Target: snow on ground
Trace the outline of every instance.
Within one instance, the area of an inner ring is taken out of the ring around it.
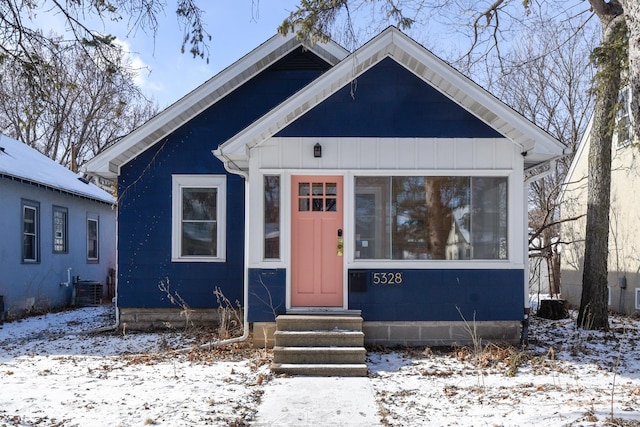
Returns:
[[[251,425],[263,395],[269,391],[269,351],[241,345],[214,349],[199,347],[212,338],[207,331],[136,333],[81,333],[113,324],[112,308],[102,306],[43,315],[5,324],[0,329],[0,426],[144,426]],[[571,426],[640,425],[640,321],[627,318],[611,317],[611,331],[606,333],[578,330],[571,319],[555,321],[532,319],[530,343],[526,351],[509,346],[479,342],[477,348],[375,349],[368,353],[369,380],[377,402],[381,425],[393,426],[517,426],[524,425]],[[321,420],[310,420],[310,425],[323,425]]]

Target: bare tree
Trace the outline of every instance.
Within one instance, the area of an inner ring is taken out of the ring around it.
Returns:
[[[608,249],[611,177],[611,156],[614,122],[622,80],[622,71],[624,64],[628,61],[627,46],[627,29],[621,5],[618,1],[589,0],[602,25],[602,39],[601,44],[594,53],[597,69],[595,92],[595,105],[592,130],[590,140],[587,199],[586,236],[581,301],[577,321],[578,326],[590,329],[608,329]]]
[[[109,62],[114,56],[113,51],[119,50],[115,36],[105,31],[113,22],[124,23],[128,32],[133,33],[140,30],[154,37],[158,28],[157,16],[165,11],[167,4],[164,0],[111,0],[107,1],[85,0],[5,0],[0,3],[0,62],[11,59],[13,66],[20,68],[26,81],[36,90],[42,89],[38,82],[43,79],[42,58],[38,55],[39,51],[57,52],[59,48],[71,45],[81,46],[89,55],[89,59]],[[191,53],[195,57],[209,59],[208,42],[211,38],[206,30],[203,19],[203,11],[198,6],[199,0],[175,0],[172,4],[183,32],[182,51]],[[68,33],[65,39],[40,31],[38,16],[47,14],[61,17]],[[123,65],[114,63],[114,67]]]
[[[583,26],[578,32],[575,22],[568,20],[550,25],[544,16],[537,15],[539,31],[525,35],[511,50],[504,53],[502,65],[490,79],[489,86],[492,92],[530,120],[553,135],[574,153],[580,139],[585,130],[593,109],[592,98],[588,92],[595,72],[589,57],[599,39],[596,25]],[[546,176],[531,183],[529,191],[529,237],[530,257],[543,257],[549,276],[549,294],[554,295],[560,294],[560,256],[558,192],[573,158],[572,154],[558,159]]]
[[[32,58],[39,57],[39,70],[38,74],[25,75],[16,58],[8,58],[0,64],[0,130],[5,133],[30,145],[49,157],[74,170],[81,164],[155,114],[157,107],[140,93],[134,82],[134,74],[122,50],[109,50],[107,60],[91,57],[92,53],[77,45],[66,45],[61,43],[54,51],[45,50],[41,45],[32,46],[29,52]],[[57,40],[56,36],[50,35],[49,40]]]

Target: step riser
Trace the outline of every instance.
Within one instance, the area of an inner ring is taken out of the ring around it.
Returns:
[[[307,376],[321,376],[326,377],[330,376],[351,377],[358,377],[367,376],[368,372],[366,365],[357,366],[355,367],[338,365],[334,367],[319,365],[314,366],[304,365],[290,366],[292,365],[280,366],[274,364],[271,369],[276,374],[281,374]]]
[[[274,334],[275,346],[288,347],[364,347],[364,334],[355,335],[351,334],[336,335],[316,334],[288,334],[285,332],[277,332]]]
[[[277,330],[300,331],[319,331],[342,330],[361,331],[363,322],[362,318],[356,317],[338,317],[316,316],[279,316],[276,320],[277,326]]]
[[[288,350],[274,350],[273,357],[274,363],[284,363],[291,364],[295,363],[302,364],[358,364],[365,363],[366,357],[366,352],[362,349],[354,349],[348,352],[337,352],[327,349],[322,352],[307,352],[299,350]]]

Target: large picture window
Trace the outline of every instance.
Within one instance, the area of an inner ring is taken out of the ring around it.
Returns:
[[[173,202],[172,247],[172,261],[220,261],[225,259],[225,213],[226,191],[226,177],[217,175],[173,175],[173,181],[172,198]]]
[[[508,255],[507,246],[507,177],[441,177],[400,176],[396,177],[355,177],[355,259],[425,260],[494,259],[506,259]]]
[[[26,201],[22,201],[22,261],[25,263],[38,263],[40,260],[40,238],[39,215],[40,208],[39,203]]]

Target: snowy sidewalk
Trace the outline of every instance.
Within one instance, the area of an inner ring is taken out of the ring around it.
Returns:
[[[291,377],[273,379],[264,386],[264,393],[253,426],[260,427],[290,426],[294,427],[313,426],[380,426],[380,417],[369,378],[363,377]]]

